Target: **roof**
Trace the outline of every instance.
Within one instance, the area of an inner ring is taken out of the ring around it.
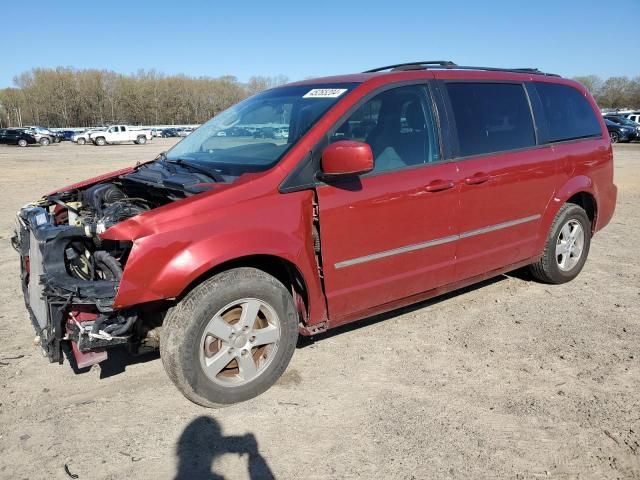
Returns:
[[[460,66],[450,61],[427,61],[425,62],[415,62],[398,64],[376,68],[360,73],[313,78],[288,84],[295,86],[303,85],[349,83],[361,83],[378,77],[389,77],[388,80],[396,80],[422,78],[476,78],[481,79],[496,78],[522,80],[540,76],[560,78],[555,74],[542,72],[536,68],[508,68],[486,67]]]

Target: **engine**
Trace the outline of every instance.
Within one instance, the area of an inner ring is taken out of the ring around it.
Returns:
[[[25,302],[44,351],[51,361],[62,361],[62,345],[66,342],[71,344],[78,367],[99,363],[106,356],[105,348],[126,344],[137,352],[158,346],[158,331],[166,305],[139,305],[130,309],[115,309],[114,302],[134,242],[103,239],[101,234],[114,225],[158,207],[209,190],[213,177],[192,171],[194,167],[185,167],[164,162],[162,156],[158,161],[144,164],[130,172],[84,188],[70,188],[44,197],[22,208],[17,214],[17,228],[11,242],[21,257],[21,280]]]
[[[127,191],[125,187],[114,182],[96,184],[83,190],[74,190],[48,196],[36,203],[25,206],[18,214],[19,229],[13,243],[22,256],[22,280],[25,297],[35,326],[41,337],[43,347],[52,361],[59,360],[59,342],[66,338],[72,340],[79,352],[97,351],[101,348],[129,342],[134,326],[139,317],[137,313],[114,311],[113,303],[132,244],[128,242],[104,240],[99,235],[115,224],[163,204],[155,198],[142,198],[142,189]]]

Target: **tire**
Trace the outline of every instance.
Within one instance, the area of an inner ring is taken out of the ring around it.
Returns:
[[[218,407],[247,400],[261,394],[273,385],[285,370],[294,352],[298,335],[298,315],[290,292],[278,280],[262,271],[252,268],[237,268],[219,274],[203,282],[183,298],[168,314],[163,323],[160,346],[161,359],[169,377],[186,398],[204,407]],[[258,315],[249,314],[251,330],[241,330],[242,314],[252,310]],[[254,346],[267,339],[267,333],[273,342]],[[252,369],[246,367],[248,361],[256,370],[255,377]],[[205,373],[207,363],[211,369],[209,374]],[[241,369],[241,361],[249,375]],[[216,335],[204,333],[216,330]]]
[[[591,238],[592,224],[585,211],[580,206],[570,203],[566,203],[559,210],[552,224],[542,256],[539,261],[530,266],[533,276],[541,282],[553,284],[561,284],[573,280],[581,271],[586,261],[589,251]],[[576,249],[580,251],[576,256]]]
[[[86,139],[82,138],[80,138],[77,140],[77,144],[81,145],[85,145],[86,143]]]
[[[104,137],[97,137],[94,142],[97,146],[102,146],[106,145],[106,141]]]
[[[144,136],[138,136],[137,139],[136,143],[140,145],[142,145],[146,144],[147,140],[148,139]]]
[[[50,142],[49,138],[45,137],[42,137],[39,142],[41,146],[47,146],[51,143]]]
[[[28,142],[24,139],[19,139],[17,143],[18,146],[22,147],[26,147],[28,144]]]
[[[620,139],[619,138],[619,134],[616,132],[609,132],[609,134],[611,141],[612,144],[618,143]]]

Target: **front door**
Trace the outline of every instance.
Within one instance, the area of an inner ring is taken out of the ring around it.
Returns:
[[[364,315],[374,308],[451,282],[453,278],[456,242],[458,230],[458,205],[459,179],[456,164],[442,161],[437,132],[434,126],[430,96],[426,85],[412,85],[385,91],[367,101],[337,129],[332,138],[365,141],[372,147],[375,161],[374,171],[357,179],[319,186],[317,191],[325,288],[331,322],[336,325]]]

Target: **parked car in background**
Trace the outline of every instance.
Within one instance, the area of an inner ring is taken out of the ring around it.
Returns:
[[[626,118],[636,123],[640,124],[640,113],[638,112],[637,112],[630,114],[626,115]]]
[[[67,141],[71,141],[73,137],[76,133],[76,131],[72,130],[65,130],[59,133],[62,133],[62,140]]]
[[[289,129],[285,127],[279,127],[281,128],[276,128],[274,131],[275,138],[280,139],[287,139],[289,135]]]
[[[37,144],[38,142],[35,136],[31,134],[28,130],[19,128],[8,128],[6,129],[0,129],[0,144],[19,145],[17,146],[25,147],[31,144]]]
[[[272,127],[264,127],[256,130],[253,135],[254,138],[269,138],[273,139],[277,138],[276,135],[276,131],[277,130]]]
[[[61,136],[57,134],[46,128],[39,126],[26,126],[25,128],[31,135],[35,137],[38,143],[43,146],[47,146],[53,143],[59,143],[61,140]]]
[[[150,130],[153,137],[162,137],[163,129],[159,128],[153,128]]]
[[[194,130],[194,129],[189,127],[185,127],[178,130],[178,136],[183,137],[185,137],[191,134]]]
[[[605,115],[605,119],[607,119],[621,126],[634,129],[635,131],[635,137],[630,140],[640,140],[640,123],[635,122],[625,117],[616,115]]]
[[[161,135],[163,138],[178,137],[178,133],[177,129],[173,128],[167,128],[162,130]]]
[[[87,144],[90,140],[90,135],[93,133],[101,132],[105,130],[104,128],[95,128],[93,129],[88,129],[83,132],[74,134],[71,139],[71,140],[79,145],[83,145]]]
[[[102,146],[109,144],[116,144],[132,142],[141,145],[146,144],[147,141],[152,139],[152,134],[150,130],[146,129],[139,129],[135,127],[124,125],[113,125],[101,132],[90,133],[89,138],[95,145]]]
[[[248,129],[241,127],[232,127],[225,130],[226,136],[238,137],[242,137],[246,136],[247,137],[252,136],[252,134]]]
[[[638,138],[637,131],[635,127],[628,127],[612,121],[605,117],[604,120],[612,143],[625,142],[629,142]]]
[[[61,142],[65,140],[64,135],[65,134],[61,131],[52,131],[53,135],[57,137],[57,141],[54,143],[58,143]]]

